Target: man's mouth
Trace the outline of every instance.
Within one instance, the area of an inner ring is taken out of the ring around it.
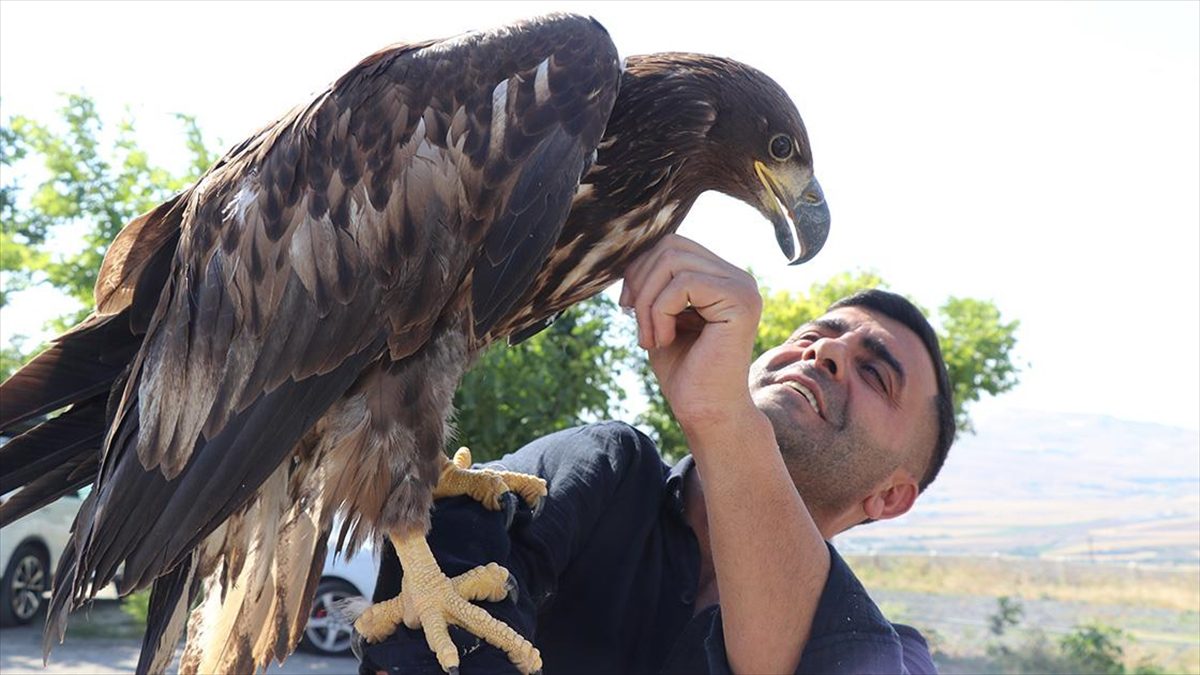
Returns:
[[[783,384],[799,393],[806,399],[813,410],[818,416],[823,418],[816,396],[808,387],[801,383],[796,381],[788,381]]]

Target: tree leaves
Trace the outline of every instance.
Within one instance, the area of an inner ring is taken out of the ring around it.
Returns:
[[[3,250],[0,254],[1,307],[9,302],[10,294],[35,285],[50,285],[79,302],[81,309],[51,323],[60,330],[74,324],[91,310],[93,285],[107,246],[125,224],[197,179],[216,158],[206,147],[194,117],[177,116],[183,126],[189,161],[183,172],[177,174],[150,161],[149,154],[137,144],[135,123],[128,116],[110,133],[91,98],[82,94],[67,95],[58,118],[47,124],[21,115],[11,117],[0,130],[0,162],[5,168],[5,182],[0,188],[0,215]],[[73,236],[75,246],[55,245],[55,236]],[[32,187],[21,184],[31,178],[38,180]]]
[[[991,302],[970,298],[951,297],[939,309],[940,323],[939,340],[954,389],[956,423],[960,430],[973,431],[973,426],[966,411],[968,404],[979,400],[983,394],[996,395],[1011,390],[1019,381],[1019,369],[1012,359],[1019,321],[1004,322],[998,309]]]
[[[607,417],[614,406],[626,396],[618,379],[621,369],[633,361],[630,336],[618,334],[620,323],[612,320],[616,310],[613,302],[601,294],[569,308],[549,328],[513,348],[499,343],[490,348],[464,379],[455,397],[458,433],[456,443],[470,447],[476,461],[486,461],[515,450],[540,436],[588,421]]]

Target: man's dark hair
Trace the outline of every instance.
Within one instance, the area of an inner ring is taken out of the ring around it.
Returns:
[[[857,307],[878,313],[900,323],[917,335],[927,351],[934,365],[937,382],[937,393],[935,401],[938,431],[936,444],[929,463],[919,483],[921,493],[937,477],[954,439],[956,430],[953,401],[953,390],[935,331],[921,311],[907,299],[897,294],[879,289],[867,289],[855,293],[832,304],[830,310],[846,307]]]

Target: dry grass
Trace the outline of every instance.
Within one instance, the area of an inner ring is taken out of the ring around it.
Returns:
[[[1095,623],[1122,629],[1123,660],[1129,672],[1145,660],[1168,673],[1200,673],[1200,568],[1095,564],[1012,558],[901,555],[846,555],[846,560],[890,619],[918,627],[929,637],[942,672],[965,674],[1018,672],[1003,666],[984,650],[996,637],[989,632],[989,619],[997,610],[996,599],[1004,595],[1018,599],[1024,610],[1020,627],[1011,631],[1014,637],[1040,635],[1048,644],[1041,650],[1052,656],[1057,654],[1057,640],[1082,624]],[[1035,644],[1027,640],[1017,645],[1019,653],[1032,660]]]
[[[1195,612],[1200,611],[1200,567],[1167,568],[1132,565],[1117,566],[1001,558],[950,557],[882,555],[878,556],[847,556],[847,561],[865,586],[872,588],[942,594],[1004,596],[1083,602],[1104,605],[1125,605]]]

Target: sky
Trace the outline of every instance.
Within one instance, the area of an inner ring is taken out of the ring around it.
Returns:
[[[1086,413],[1200,429],[1200,3],[721,3],[202,3],[0,3],[0,119],[18,114],[50,120],[65,91],[92,95],[108,120],[130,109],[154,161],[179,161],[180,130],[171,113],[193,113],[208,136],[226,149],[321,89],[364,56],[389,43],[453,35],[551,11],[590,13],[607,27],[622,55],[667,51],[705,52],[735,58],[765,71],[791,95],[804,119],[834,223],[825,248],[811,263],[787,268],[767,222],[749,207],[721,195],[704,195],[695,206],[680,232],[757,274],[772,288],[801,290],[845,270],[874,270],[894,288],[933,308],[952,295],[992,300],[1006,320],[1019,319],[1017,358],[1024,368],[1016,390],[973,408],[979,418],[1011,409]],[[24,331],[54,305],[44,295],[30,294],[2,311],[0,339]]]

